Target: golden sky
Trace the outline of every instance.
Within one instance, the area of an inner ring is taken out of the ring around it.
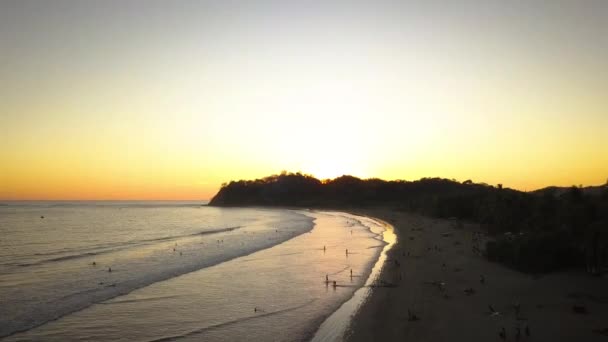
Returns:
[[[297,3],[277,1],[1,1],[0,5],[0,199],[209,199],[224,181],[261,177],[285,170],[307,172],[321,178],[349,175],[412,180],[427,176],[475,180],[529,191],[549,185],[604,184],[608,173],[608,1],[505,2],[501,1],[383,1],[365,2],[315,1]]]

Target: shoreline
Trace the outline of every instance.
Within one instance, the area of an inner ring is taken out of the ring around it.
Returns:
[[[386,221],[394,227],[397,241],[388,253],[386,262],[380,273],[379,280],[396,285],[392,287],[375,287],[356,313],[344,338],[345,341],[402,341],[445,341],[450,340],[477,341],[500,340],[499,333],[504,327],[507,340],[532,338],[536,341],[549,341],[582,339],[586,341],[605,341],[608,325],[608,279],[593,277],[577,271],[556,272],[540,276],[524,274],[488,260],[472,251],[473,233],[481,230],[478,224],[431,218],[384,208],[346,211]],[[575,313],[574,306],[583,307],[587,313]]]
[[[50,337],[70,336],[98,340],[113,340],[128,331],[132,337],[148,340],[200,337],[206,340],[245,340],[253,337],[258,340],[270,340],[279,338],[286,341],[303,340],[313,335],[323,320],[351,298],[353,293],[364,284],[383,247],[381,235],[385,228],[375,220],[341,211],[329,211],[308,213],[301,209],[294,212],[314,217],[312,227],[308,232],[248,255],[140,288],[120,298],[104,301],[58,320],[15,336],[7,337],[6,341],[24,339],[41,340]],[[240,240],[227,237],[226,245],[214,243],[207,248],[200,246],[197,250],[223,250],[229,244],[237,244]],[[267,222],[262,225],[267,226],[273,236],[268,236],[268,243],[277,239],[280,225]],[[174,309],[179,315],[157,315],[157,309],[168,307]],[[180,261],[189,254],[176,256],[172,251],[172,242],[167,245],[167,254]],[[339,285],[333,289],[322,282],[327,275]],[[94,329],[97,335],[93,338],[87,334]],[[119,267],[111,275],[119,274]],[[147,317],[142,322],[136,317]],[[354,275],[349,277],[348,267]],[[350,253],[345,256],[345,247]],[[266,236],[259,235],[265,242]]]
[[[343,339],[349,328],[352,323],[352,318],[357,312],[370,294],[375,283],[379,278],[386,261],[388,252],[396,244],[397,238],[393,226],[387,222],[377,218],[365,215],[342,211],[350,215],[360,216],[380,224],[384,229],[381,234],[384,245],[376,260],[375,260],[365,281],[353,294],[350,298],[343,303],[320,324],[311,340],[316,342],[327,341],[333,341]]]

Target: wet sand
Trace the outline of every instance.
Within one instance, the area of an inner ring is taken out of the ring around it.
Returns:
[[[378,279],[387,258],[387,253],[392,247],[396,241],[396,237],[393,227],[388,223],[377,219],[365,218],[372,227],[369,221],[376,222],[379,226],[383,226],[382,239],[378,235],[378,240],[386,243],[382,248],[382,252],[375,262],[373,267],[366,279],[364,285],[356,290],[350,299],[345,302],[324,321],[316,332],[311,341],[316,342],[334,341],[342,339],[342,338],[348,330],[353,314],[356,313],[362,304],[368,297],[372,287],[377,285],[376,280]],[[361,276],[354,275],[350,277],[360,277]]]
[[[554,273],[541,276],[523,274],[487,260],[473,251],[473,232],[481,230],[476,224],[460,224],[456,221],[434,219],[390,210],[355,210],[359,213],[386,220],[394,226],[399,240],[388,253],[388,258],[380,276],[386,287],[375,287],[352,321],[346,340],[355,341],[501,341],[500,330],[505,328],[506,340],[563,341],[607,341],[608,325],[608,278],[592,277],[578,271]],[[574,306],[585,308],[586,313],[575,313]],[[530,335],[526,336],[526,325]],[[486,279],[482,284],[481,275]],[[517,315],[517,303],[520,308]]]

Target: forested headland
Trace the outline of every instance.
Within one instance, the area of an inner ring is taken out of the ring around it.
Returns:
[[[531,192],[524,192],[503,187],[499,184],[494,186],[469,180],[462,182],[440,178],[424,178],[414,181],[387,181],[375,178],[361,179],[351,176],[343,176],[328,180],[320,180],[305,174],[284,172],[260,179],[233,181],[224,185],[208,204],[214,206],[269,206],[340,209],[363,207],[389,207],[395,210],[412,212],[434,217],[479,223],[484,230],[493,237],[485,246],[485,254],[489,259],[503,263],[521,271],[537,273],[575,267],[585,267],[590,273],[599,274],[608,266],[608,185],[586,188],[574,186],[569,188],[551,187]]]

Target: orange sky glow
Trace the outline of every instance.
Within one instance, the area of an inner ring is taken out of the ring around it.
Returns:
[[[547,185],[603,185],[608,179],[608,39],[608,3],[559,1],[537,4],[495,1],[463,2],[458,6],[433,2],[377,2],[361,3],[250,1],[244,3],[179,1],[138,3],[113,1],[85,2],[63,0],[50,2],[2,2],[0,8],[0,199],[210,199],[224,181],[259,178],[286,170],[327,178],[348,174],[366,178],[415,180],[424,177],[468,179],[530,191]]]

